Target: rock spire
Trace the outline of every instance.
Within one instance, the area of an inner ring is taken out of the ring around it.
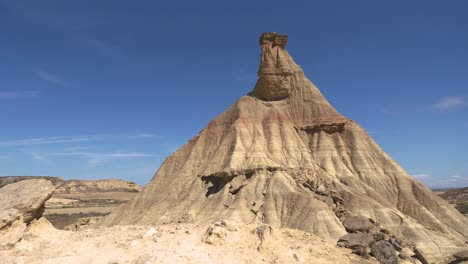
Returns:
[[[465,247],[468,239],[468,220],[447,203],[422,184],[412,179],[400,165],[385,153],[359,125],[337,112],[293,60],[286,50],[287,36],[274,33],[263,33],[260,39],[261,54],[258,80],[252,92],[238,100],[224,112],[215,118],[200,132],[165,160],[151,181],[135,199],[121,206],[105,219],[103,225],[128,224],[159,224],[175,222],[208,223],[225,219],[243,223],[265,223],[272,226],[298,229],[318,235],[333,243],[357,228],[349,228],[352,218],[358,223],[371,223],[366,232],[376,229],[394,236],[417,248],[418,254],[431,261],[444,261],[444,257],[454,253]],[[386,248],[389,242],[381,242]]]

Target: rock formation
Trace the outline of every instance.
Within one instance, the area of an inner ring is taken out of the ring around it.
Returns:
[[[44,179],[38,179],[36,180],[25,180],[10,184],[0,189],[0,249],[11,246],[20,240],[26,228],[32,221],[41,217],[44,210],[44,203],[51,197],[57,186],[52,183],[54,182]]]
[[[105,219],[102,225],[131,224],[158,224],[179,222],[210,223],[226,219],[241,223],[264,223],[274,227],[284,227],[302,230],[322,237],[334,243],[351,231],[343,223],[348,217],[364,217],[373,223],[376,232],[385,231],[390,236],[372,244],[370,254],[385,256],[396,247],[389,242],[391,236],[407,241],[415,260],[443,261],[467,246],[468,232],[468,221],[449,204],[413,178],[382,150],[359,125],[337,112],[314,85],[307,78],[285,49],[288,37],[274,33],[263,33],[260,39],[261,49],[259,78],[252,92],[241,98],[224,112],[213,120],[197,135],[166,159],[148,185],[131,201],[121,206]],[[359,223],[358,228],[364,228],[368,223]]]
[[[11,184],[19,181],[35,179],[45,179],[53,182],[54,185],[56,185],[60,184],[63,180],[63,179],[59,177],[43,176],[3,176],[1,177],[0,178],[0,188],[1,188],[9,184]]]

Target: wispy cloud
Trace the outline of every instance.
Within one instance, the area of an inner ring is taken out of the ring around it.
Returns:
[[[0,99],[9,99],[27,97],[34,97],[39,95],[41,93],[38,91],[0,91]]]
[[[129,139],[142,139],[152,138],[156,138],[160,137],[156,134],[148,134],[142,133],[144,134],[140,134],[132,135],[128,136]]]
[[[91,147],[83,146],[76,146],[74,147],[70,147],[64,148],[64,151],[71,151],[86,150],[90,148]]]
[[[431,188],[455,188],[468,187],[468,176],[464,176],[454,175],[446,177],[435,177],[429,174],[416,174],[411,176],[414,176],[412,177],[422,182]]]
[[[442,98],[433,105],[434,108],[440,111],[448,111],[458,109],[467,106],[468,104],[467,98],[463,96],[447,96]]]
[[[128,59],[128,57],[126,53],[120,48],[108,42],[90,37],[88,36],[78,36],[74,38],[78,43],[84,46],[93,50],[100,55],[116,59]]]
[[[33,69],[33,73],[38,77],[44,81],[66,88],[67,87],[69,87],[69,83],[63,80],[63,78],[55,74],[49,72],[42,69]]]
[[[100,138],[97,136],[69,136],[65,137],[48,137],[36,138],[24,139],[5,141],[0,141],[0,147],[5,147],[24,146],[35,145],[56,144],[67,143],[80,142],[97,140]]]
[[[48,155],[53,156],[75,156],[89,159],[88,160],[88,165],[93,168],[104,162],[107,162],[116,159],[142,158],[155,156],[150,154],[135,152],[120,152],[106,153],[84,152],[62,152],[60,153],[53,153]]]

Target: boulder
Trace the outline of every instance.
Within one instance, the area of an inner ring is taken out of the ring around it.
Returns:
[[[352,233],[357,232],[367,232],[371,231],[374,227],[374,225],[368,220],[370,219],[360,216],[349,216],[344,219],[342,223],[347,231]]]
[[[17,182],[7,185],[0,189],[0,249],[10,247],[16,244],[22,237],[26,229],[26,226],[34,220],[40,218],[44,210],[44,205],[54,192],[56,188],[52,181],[41,179],[34,179],[32,180],[26,180]]]
[[[42,216],[45,202],[51,197],[57,187],[50,181],[43,179],[39,179],[37,180],[26,180],[7,185],[0,189],[0,212],[4,212],[1,215],[0,223],[7,222],[13,218],[22,216],[25,223],[29,224],[32,220],[37,219]],[[0,228],[5,227],[0,225]],[[4,211],[8,212],[6,215]]]
[[[371,254],[382,264],[398,264],[398,258],[395,252],[395,250],[391,243],[390,243],[386,241],[381,241],[374,243],[371,248]]]

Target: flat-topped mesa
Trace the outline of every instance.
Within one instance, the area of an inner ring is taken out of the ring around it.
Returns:
[[[303,71],[293,60],[285,48],[288,42],[288,36],[283,34],[278,34],[274,32],[265,32],[260,36],[261,56],[258,74],[259,78],[254,89],[250,95],[266,101],[275,101],[287,98],[290,94],[294,84],[295,75],[303,75]]]

